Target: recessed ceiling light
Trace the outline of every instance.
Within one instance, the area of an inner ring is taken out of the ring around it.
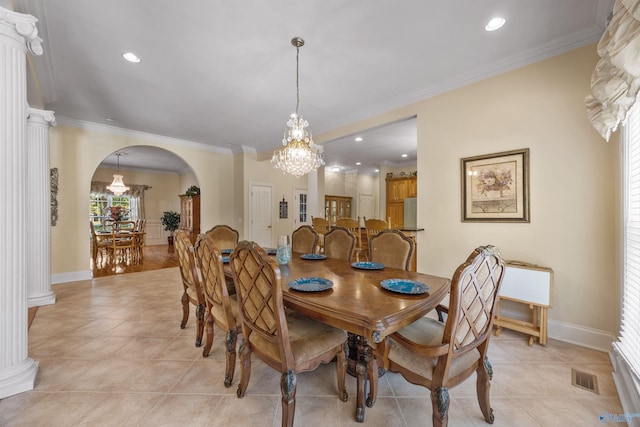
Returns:
[[[356,137],[355,140],[356,142],[360,142],[364,140],[363,139],[362,137]]]
[[[332,170],[332,172],[339,172],[340,170],[340,168],[338,167],[333,167]]]
[[[359,166],[360,164],[361,166],[361,162],[356,162],[355,164]]]
[[[502,27],[505,23],[506,22],[504,18],[500,17],[493,17],[485,27],[485,30],[491,32],[489,31],[494,31]]]
[[[110,122],[114,122],[115,120],[113,118],[109,117],[105,119],[106,121]]]
[[[408,157],[408,155],[406,154],[402,154],[401,157],[404,158]]]
[[[378,169],[373,170],[377,173],[378,171],[379,173],[379,169]]]
[[[137,63],[141,62],[141,59],[135,54],[131,52],[126,52],[122,54],[123,58],[128,61],[133,63]]]

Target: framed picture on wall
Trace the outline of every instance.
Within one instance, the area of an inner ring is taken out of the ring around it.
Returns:
[[[462,207],[462,222],[530,222],[529,211],[529,149],[523,149],[471,157],[461,159]]]

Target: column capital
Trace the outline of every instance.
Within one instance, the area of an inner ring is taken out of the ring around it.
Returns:
[[[45,125],[52,126],[56,126],[55,116],[55,112],[51,110],[44,110],[28,107],[28,115],[27,119],[28,123],[32,123]]]
[[[42,44],[42,40],[38,35],[38,31],[36,25],[38,19],[31,15],[23,14],[0,7],[0,24],[12,28],[16,32],[18,36],[23,38],[29,51],[35,55],[42,55],[43,51]]]

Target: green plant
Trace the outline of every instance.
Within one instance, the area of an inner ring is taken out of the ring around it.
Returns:
[[[179,228],[180,220],[180,213],[173,211],[164,211],[161,220],[165,231],[170,231],[172,235],[173,232]]]
[[[200,195],[200,189],[198,186],[194,185],[193,185],[187,189],[185,194],[188,196]]]

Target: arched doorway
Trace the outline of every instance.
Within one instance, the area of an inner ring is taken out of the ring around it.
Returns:
[[[96,240],[92,240],[91,268],[93,277],[157,269],[177,266],[177,259],[172,246],[168,245],[167,238],[170,234],[162,224],[161,219],[165,211],[181,212],[180,195],[185,193],[190,188],[199,187],[197,179],[191,167],[182,159],[170,151],[154,146],[139,145],[126,147],[113,152],[102,161],[93,173],[89,198],[89,218],[98,234]],[[109,252],[95,247],[94,241],[100,242],[102,235],[109,232],[109,222],[114,211],[124,211],[123,219],[138,224],[140,220],[144,220],[144,242],[140,244],[139,256],[135,257],[130,256],[117,258],[101,256]],[[114,175],[122,175],[122,180],[129,190],[121,195],[115,194],[107,188],[111,184]]]

